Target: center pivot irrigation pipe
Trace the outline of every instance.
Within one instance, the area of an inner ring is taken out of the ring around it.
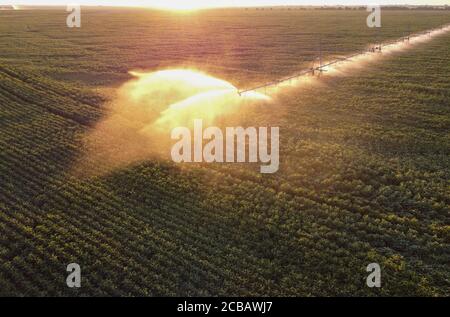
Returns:
[[[337,64],[341,62],[349,60],[355,57],[370,53],[382,52],[383,47],[387,47],[393,45],[399,44],[406,41],[409,42],[411,39],[425,35],[431,36],[432,32],[442,30],[446,28],[450,27],[450,24],[447,24],[440,27],[433,29],[421,32],[408,35],[399,40],[395,40],[389,41],[373,46],[366,50],[361,51],[344,57],[338,58],[328,63],[306,69],[294,75],[277,80],[273,81],[254,87],[242,90],[238,90],[238,93],[241,97],[244,93],[250,92],[269,87],[272,87],[284,82],[286,82],[309,74],[314,75],[316,71],[320,73],[326,71],[327,67]]]

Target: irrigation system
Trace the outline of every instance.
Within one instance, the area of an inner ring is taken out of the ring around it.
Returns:
[[[374,45],[365,50],[359,51],[356,53],[343,57],[338,58],[326,63],[323,63],[322,54],[322,46],[320,43],[319,48],[318,57],[313,60],[314,63],[317,60],[319,60],[319,64],[316,68],[315,66],[305,69],[291,76],[283,78],[262,84],[258,86],[237,91],[240,96],[245,93],[255,91],[269,87],[273,87],[285,82],[293,80],[306,75],[312,75],[314,76],[316,72],[320,73],[325,72],[327,67],[349,60],[353,58],[367,54],[374,53],[381,53],[384,48],[394,45],[400,44],[404,42],[410,42],[412,39],[426,35],[431,36],[433,32],[442,30],[446,28],[450,27],[450,24],[445,24],[441,26],[427,31],[426,31],[409,34],[405,36],[400,39],[388,41]]]

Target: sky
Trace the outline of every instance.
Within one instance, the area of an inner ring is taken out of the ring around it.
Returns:
[[[374,4],[385,5],[392,4],[429,5],[441,5],[445,4],[450,5],[450,0],[0,0],[0,4],[37,5],[65,5],[69,4],[94,5],[109,5],[132,6],[137,6],[182,9],[209,7],[254,6],[293,5],[330,5],[341,4],[345,5]]]

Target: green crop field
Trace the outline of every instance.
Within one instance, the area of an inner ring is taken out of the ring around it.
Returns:
[[[280,170],[274,174],[260,174],[257,166],[245,164],[192,164],[185,168],[169,160],[159,157],[137,160],[102,173],[101,159],[86,165],[87,174],[74,173],[74,166],[86,156],[85,136],[107,116],[117,88],[132,78],[128,71],[191,67],[244,88],[280,78],[310,66],[320,47],[325,58],[345,56],[374,44],[450,23],[450,11],[384,10],[381,29],[368,29],[365,10],[330,10],[234,9],[201,11],[183,14],[137,9],[83,8],[81,28],[67,28],[65,7],[0,11],[0,295],[15,296],[397,296],[449,296],[450,285],[450,32],[336,77],[325,74],[314,85],[284,90],[272,103],[245,117],[246,126],[280,126]],[[377,262],[382,268],[382,288],[366,287],[367,264]],[[66,265],[75,262],[82,266],[82,288],[68,288]]]

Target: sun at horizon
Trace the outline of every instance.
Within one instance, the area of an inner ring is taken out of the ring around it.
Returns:
[[[148,7],[156,8],[165,10],[178,11],[184,11],[182,12],[190,11],[194,11],[202,9],[212,8],[216,6],[209,1],[198,1],[192,2],[194,1],[176,0],[171,0],[173,1],[168,1],[168,2],[155,5],[149,5]]]

